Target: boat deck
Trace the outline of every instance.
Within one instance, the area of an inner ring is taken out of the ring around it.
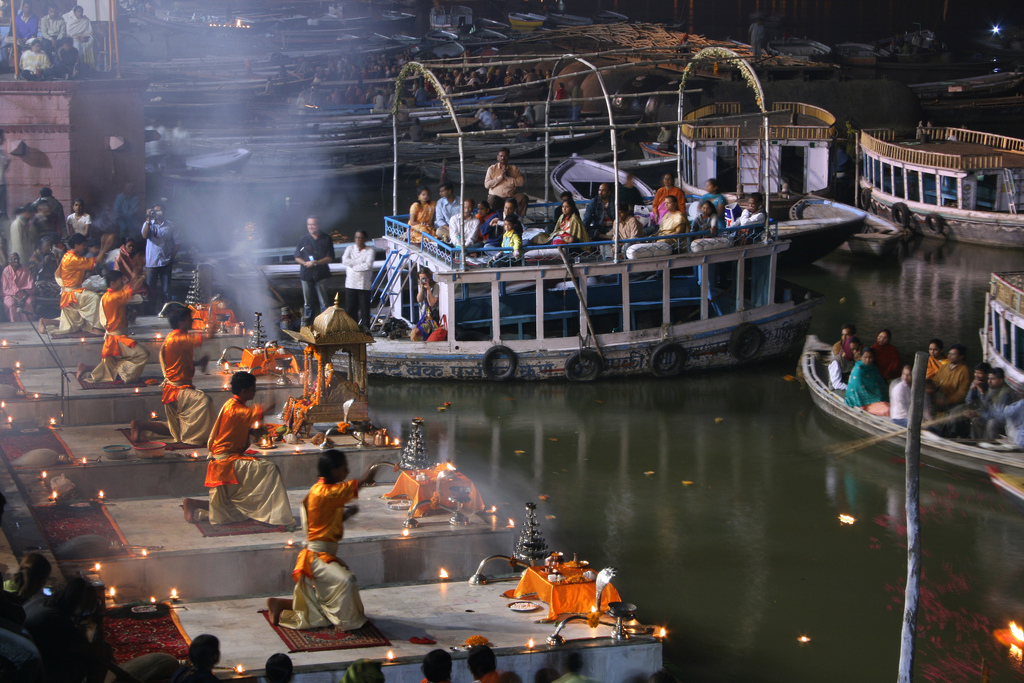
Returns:
[[[1002,155],[1001,167],[1009,168],[1024,168],[1024,154],[1013,153],[995,146],[982,144],[945,140],[935,140],[927,142],[911,141],[895,141],[891,143],[901,147],[927,153],[967,157],[994,155]]]

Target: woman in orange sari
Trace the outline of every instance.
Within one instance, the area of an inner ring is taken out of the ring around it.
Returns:
[[[409,213],[410,243],[419,244],[422,239],[422,233],[426,233],[432,236],[436,235],[434,224],[436,203],[431,200],[429,189],[421,186],[418,190],[418,200],[411,205]]]

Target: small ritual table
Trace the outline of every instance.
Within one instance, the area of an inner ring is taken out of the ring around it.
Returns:
[[[566,583],[570,578],[579,576],[590,568],[586,567],[569,567],[562,563],[553,567],[541,566],[527,568],[515,589],[505,592],[504,596],[510,598],[519,598],[534,594],[542,601],[549,605],[549,612],[545,620],[554,621],[558,616],[568,614],[586,614],[592,611],[595,601],[595,581],[587,581],[580,583]],[[600,611],[604,612],[610,602],[620,601],[620,597],[613,585],[608,584],[603,593]],[[566,577],[561,581],[552,584],[547,578],[547,574],[556,572]]]
[[[408,499],[412,508],[422,501],[430,501],[437,494],[435,504],[451,508],[458,504],[451,498],[453,487],[465,487],[469,489],[469,502],[465,504],[464,511],[468,513],[483,511],[485,507],[481,496],[470,479],[456,470],[450,470],[443,466],[435,469],[411,470],[403,470],[391,491],[383,495],[384,499],[404,498]],[[431,507],[425,506],[415,511],[415,517],[422,517],[439,511]],[[422,482],[416,477],[421,476]]]

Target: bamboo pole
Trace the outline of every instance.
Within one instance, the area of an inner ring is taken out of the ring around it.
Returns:
[[[117,22],[117,11],[118,5],[117,0],[110,0],[110,5],[111,21],[113,28],[113,51],[116,68],[116,74],[117,78],[121,78],[119,51],[119,42]]]
[[[908,435],[906,443],[906,503],[908,560],[904,615],[902,628],[898,683],[912,683],[921,574],[920,501],[920,463],[921,429],[924,408],[927,353],[917,351],[913,371],[911,404],[908,416]]]
[[[13,1],[10,3],[11,19],[11,30],[14,67],[15,79],[20,78],[20,59],[18,49],[18,38],[16,26],[16,12]]]

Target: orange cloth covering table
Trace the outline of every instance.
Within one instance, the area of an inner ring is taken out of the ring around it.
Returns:
[[[439,465],[437,469],[402,471],[392,490],[382,497],[387,498],[408,498],[413,508],[421,501],[431,499],[436,491],[439,495],[438,504],[454,508],[455,504],[447,498],[452,486],[470,487],[470,500],[466,512],[475,512],[484,510],[484,503],[475,486],[469,478],[455,470],[450,470],[444,465]],[[414,513],[417,518],[432,513],[432,509],[425,506]],[[420,473],[427,478],[422,482],[415,479]],[[438,476],[443,473],[444,477],[439,486],[437,481]]]
[[[545,620],[554,621],[559,615],[574,614],[587,614],[593,610],[595,598],[595,581],[587,581],[583,583],[566,583],[565,580],[577,576],[592,568],[589,567],[569,567],[564,564],[559,564],[554,567],[565,579],[557,583],[551,583],[546,576],[552,572],[553,568],[544,566],[530,567],[525,571],[515,589],[505,592],[504,596],[510,598],[519,598],[535,593],[537,598],[549,605],[549,612]],[[603,593],[600,611],[606,611],[609,603],[620,601],[620,596],[613,585],[608,584]]]

